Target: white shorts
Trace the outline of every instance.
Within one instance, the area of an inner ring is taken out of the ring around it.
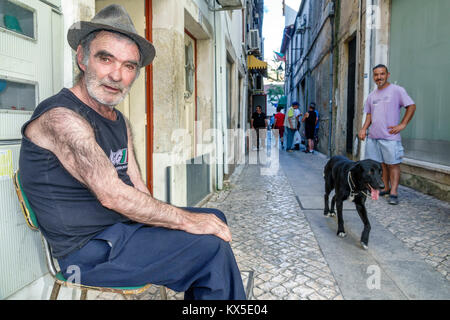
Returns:
[[[392,140],[376,139],[367,138],[365,150],[365,158],[370,159],[387,164],[397,164],[401,163],[404,155],[404,150],[401,141]]]

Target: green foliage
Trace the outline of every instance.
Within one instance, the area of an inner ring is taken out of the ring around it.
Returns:
[[[283,86],[279,85],[272,85],[267,89],[267,93],[268,99],[272,104],[274,104],[278,103],[279,99],[284,95],[284,90]]]

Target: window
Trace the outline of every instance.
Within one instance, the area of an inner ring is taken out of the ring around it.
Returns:
[[[186,92],[190,95],[192,95],[194,90],[194,75],[195,70],[194,63],[194,52],[192,42],[189,42],[185,47],[185,88]]]
[[[35,15],[33,10],[29,9],[15,1],[3,0],[0,3],[0,28],[6,29],[11,31],[25,36],[31,38],[35,39]]]
[[[20,110],[33,111],[36,105],[36,85],[31,83],[18,82],[4,79],[0,78],[0,109],[13,110]]]

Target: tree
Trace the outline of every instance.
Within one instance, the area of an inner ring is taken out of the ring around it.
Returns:
[[[267,90],[267,96],[269,101],[274,105],[278,104],[279,99],[284,95],[284,89],[282,85],[270,85]]]

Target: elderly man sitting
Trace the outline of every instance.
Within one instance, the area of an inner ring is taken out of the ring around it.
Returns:
[[[57,94],[40,103],[31,118],[22,128],[23,137],[20,158],[20,167],[23,187],[35,212],[42,232],[48,241],[65,277],[70,265],[77,265],[81,270],[81,284],[97,286],[128,286],[149,283],[160,284],[177,291],[185,291],[185,299],[245,299],[240,273],[230,246],[231,234],[222,211],[211,209],[189,208],[182,209],[159,201],[153,198],[142,180],[134,154],[130,127],[121,113],[114,107],[124,99],[139,73],[139,69],[151,63],[155,55],[154,45],[138,35],[128,14],[122,6],[112,5],[103,9],[89,22],[82,21],[73,25],[68,32],[68,42],[77,52],[77,61],[81,74],[73,89],[64,88]]]

